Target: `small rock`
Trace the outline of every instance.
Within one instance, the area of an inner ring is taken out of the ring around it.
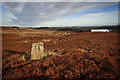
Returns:
[[[28,41],[25,41],[26,44]]]
[[[25,56],[23,54],[22,59],[23,60],[25,60]]]

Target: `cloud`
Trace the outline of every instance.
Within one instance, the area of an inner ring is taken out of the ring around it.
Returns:
[[[40,25],[44,23],[49,23],[49,22],[64,18],[70,16],[74,15],[79,13],[86,12],[94,10],[96,10],[106,7],[111,6],[115,4],[118,4],[116,3],[110,3],[112,2],[104,3],[100,2],[98,3],[92,2],[94,3],[90,2],[3,2],[3,5],[16,17],[15,19],[11,19],[12,21],[12,23],[22,26],[31,26]],[[100,14],[91,14],[88,16],[93,15],[99,15],[103,13],[98,13]]]
[[[88,25],[114,25],[118,24],[118,11],[113,11],[115,12],[100,13],[97,13],[93,15],[94,14],[88,14],[78,18],[73,19],[73,21],[78,21],[76,23],[83,25],[84,25],[85,22],[87,26]],[[88,15],[89,15],[89,16],[88,17]],[[71,22],[72,22],[72,21],[71,20]],[[73,22],[73,24],[74,24],[74,23]]]
[[[118,24],[118,11],[114,11],[114,12],[100,13],[94,13],[96,15],[93,15],[93,13],[86,14],[81,16],[76,17],[71,19],[67,19],[66,17],[66,19],[62,19],[49,22],[42,23],[42,25],[48,26],[46,24],[54,26],[60,25],[61,26],[89,26],[104,25],[114,25]],[[54,24],[58,23],[57,24],[57,25]]]
[[[1,2],[119,2],[119,0],[4,0]]]
[[[0,25],[2,25],[2,7],[1,0],[0,1]]]
[[[105,13],[94,13],[90,14],[85,15],[87,16],[98,16],[103,14]]]
[[[11,11],[11,12],[15,14],[19,14],[22,10],[24,7],[25,3],[23,2],[17,3],[19,2],[7,2],[2,4],[7,6],[4,6]]]

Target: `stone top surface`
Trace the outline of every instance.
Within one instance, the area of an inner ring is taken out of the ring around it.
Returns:
[[[44,45],[44,43],[42,42],[38,42],[40,43],[34,43],[31,45]]]

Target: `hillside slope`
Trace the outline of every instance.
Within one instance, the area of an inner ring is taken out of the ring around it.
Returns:
[[[6,78],[32,78],[47,79],[51,79],[55,78],[58,79],[63,78],[61,79],[67,78],[72,79],[79,78],[83,79],[94,78],[119,78],[120,70],[119,71],[120,63],[120,56],[119,35],[118,37],[119,33],[111,33],[113,32],[105,33],[97,33],[87,32],[77,33],[73,32],[55,31],[43,30],[31,29],[19,28],[15,29],[5,28],[2,32],[2,75],[3,79]],[[61,54],[61,56],[51,56],[47,58],[46,59],[33,61],[29,60],[23,60],[21,59],[23,54],[30,54],[32,45],[32,43],[36,43],[34,42],[43,42],[45,46],[45,51],[53,51],[59,54]]]

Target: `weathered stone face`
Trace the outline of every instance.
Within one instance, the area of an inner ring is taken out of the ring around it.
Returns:
[[[32,45],[31,56],[31,60],[33,60],[42,59],[44,56],[44,45],[41,41],[40,43],[33,43]]]

